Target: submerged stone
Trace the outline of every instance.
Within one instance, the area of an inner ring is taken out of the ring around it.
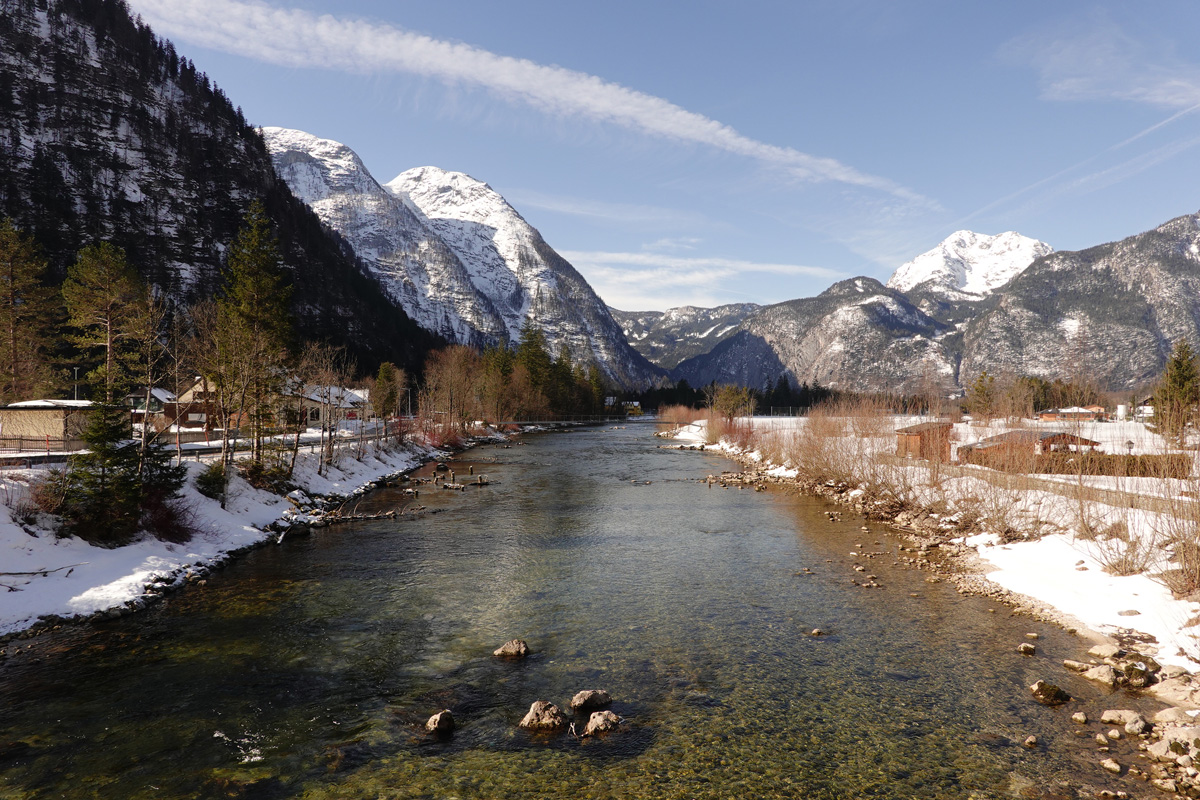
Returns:
[[[1035,699],[1039,702],[1045,705],[1052,706],[1064,704],[1072,699],[1070,695],[1063,691],[1059,686],[1040,680],[1031,685],[1030,689]]]

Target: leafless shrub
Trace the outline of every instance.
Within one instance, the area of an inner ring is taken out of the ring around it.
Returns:
[[[1114,575],[1125,576],[1144,573],[1160,563],[1163,552],[1153,533],[1141,534],[1133,534],[1124,520],[1110,524],[1102,529],[1091,529],[1089,550],[1104,567],[1106,571]]]
[[[32,481],[30,485],[30,501],[37,510],[49,514],[56,514],[62,508],[66,498],[67,485],[66,474],[62,470],[52,469],[43,476]]]
[[[695,421],[704,417],[703,412],[686,405],[671,405],[662,407],[658,410],[658,418],[660,429],[667,429],[676,428],[688,425]]]

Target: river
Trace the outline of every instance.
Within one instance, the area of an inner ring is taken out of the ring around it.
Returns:
[[[42,636],[0,662],[0,798],[772,798],[980,798],[1093,796],[1079,787],[1133,788],[1099,769],[1094,724],[1078,735],[1069,714],[1142,702],[1105,693],[1061,669],[1061,659],[1084,657],[1086,641],[894,564],[901,540],[848,512],[831,522],[826,502],[783,492],[711,488],[697,479],[735,466],[715,455],[659,449],[648,425],[525,436],[517,446],[480,446],[451,464],[459,475],[487,473],[491,485],[462,492],[423,490],[426,516],[321,529],[257,551],[143,614]],[[606,688],[625,723],[613,734],[593,739],[526,734],[515,725],[537,698],[565,705],[576,690]],[[1035,704],[1026,687],[1040,677],[1058,681],[1078,699],[1056,710]],[[460,727],[447,741],[425,735],[422,723],[442,707],[452,709]],[[493,659],[491,650],[514,636],[527,639],[535,654],[521,663]],[[394,508],[405,501],[398,489],[371,495],[362,508]],[[1038,633],[1036,657],[1016,654],[1027,633]],[[1114,754],[1130,763],[1131,746],[1122,741]],[[1040,740],[1033,750],[1021,746],[1030,733]],[[857,586],[871,574],[882,588]]]

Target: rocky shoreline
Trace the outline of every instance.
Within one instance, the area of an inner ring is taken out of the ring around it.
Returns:
[[[891,499],[872,497],[860,488],[833,482],[813,482],[782,475],[747,454],[720,448],[683,444],[663,448],[694,451],[717,450],[723,456],[738,462],[744,470],[705,476],[700,482],[715,486],[763,491],[770,484],[846,507],[867,520],[883,524],[905,540],[895,564],[930,572],[929,582],[951,581],[960,593],[982,596],[1008,607],[1014,615],[1024,615],[1098,642],[1090,649],[1088,662],[1064,660],[1061,667],[1111,690],[1126,689],[1145,693],[1168,706],[1147,719],[1134,709],[1105,709],[1098,722],[1101,729],[1092,728],[1087,713],[1077,712],[1071,716],[1074,736],[1095,741],[1099,767],[1109,773],[1142,781],[1162,792],[1200,799],[1200,676],[1177,666],[1161,667],[1153,657],[1153,648],[1138,640],[1136,632],[1110,637],[1091,630],[1072,617],[1038,600],[1012,592],[986,579],[978,553],[960,540],[977,532],[931,509],[915,508]],[[1029,688],[1034,699],[1054,706],[1072,700],[1064,693],[1047,703],[1041,693],[1058,687],[1041,680]],[[1095,795],[1101,798],[1130,798],[1129,792],[1103,790]],[[1016,651],[1030,656],[1037,646],[1029,642],[1017,645]],[[871,589],[876,578],[872,574],[857,584]],[[1036,736],[1029,736],[1023,746],[1033,749],[1039,746]],[[841,511],[825,512],[831,522],[841,521]],[[1118,754],[1116,742],[1127,739],[1127,746]]]
[[[341,523],[397,517],[417,512],[409,509],[369,515],[344,513],[347,505],[379,489],[398,486],[428,463],[455,455],[482,444],[508,440],[503,433],[467,439],[461,447],[450,450],[411,450],[417,461],[409,466],[372,478],[348,492],[311,493],[299,488],[287,496],[290,506],[275,520],[256,529],[263,534],[252,543],[224,551],[214,557],[181,566],[169,572],[155,576],[144,585],[140,594],[120,605],[76,615],[45,614],[25,628],[0,635],[0,661],[23,648],[21,643],[67,626],[96,624],[135,614],[157,604],[167,597],[187,588],[205,585],[209,575],[226,567],[247,553],[270,544],[281,544],[292,531],[317,529]]]

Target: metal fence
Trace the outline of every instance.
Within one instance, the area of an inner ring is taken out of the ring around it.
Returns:
[[[51,436],[35,437],[18,437],[6,436],[0,438],[0,453],[33,453],[70,452],[82,449],[87,446],[82,439],[74,437],[55,437]]]

